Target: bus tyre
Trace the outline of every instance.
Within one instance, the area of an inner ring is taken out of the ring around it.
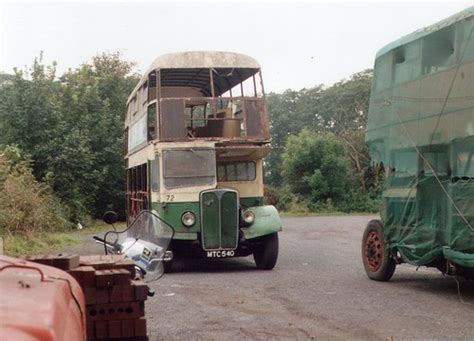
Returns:
[[[373,280],[380,281],[389,281],[394,273],[396,265],[395,259],[391,255],[390,249],[384,240],[383,229],[383,223],[379,220],[370,220],[363,235],[362,244],[362,254],[363,264],[368,277]]]
[[[253,251],[253,255],[256,265],[258,269],[267,270],[273,269],[277,261],[278,257],[279,244],[277,232],[272,234],[261,237],[260,242]]]

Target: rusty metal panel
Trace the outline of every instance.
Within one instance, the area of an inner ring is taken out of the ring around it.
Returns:
[[[245,98],[244,103],[245,112],[246,120],[246,126],[247,138],[254,138],[269,139],[269,132],[267,120],[267,112],[265,102],[263,99],[254,98],[256,99]]]
[[[187,139],[187,134],[185,122],[185,108],[183,99],[161,99],[160,102],[160,140],[172,140]]]

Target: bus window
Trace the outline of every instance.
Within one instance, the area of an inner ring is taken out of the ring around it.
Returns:
[[[463,177],[469,177],[474,178],[474,159],[473,155],[474,153],[471,149],[470,151],[465,150],[467,151],[462,151],[458,153],[457,153],[456,157],[455,162],[456,171],[454,175],[456,176]]]
[[[160,166],[159,157],[157,156],[156,155],[154,160],[152,160],[151,169],[152,174],[151,178],[152,184],[151,182],[151,187],[153,192],[160,192]]]
[[[147,113],[147,123],[148,129],[147,140],[150,141],[155,139],[156,137],[156,105],[154,102],[152,105],[148,106]]]
[[[141,117],[135,122],[131,125],[128,136],[128,146],[129,150],[132,150],[137,147],[141,145],[147,141],[147,115],[144,115]]]
[[[413,80],[420,76],[420,68],[419,47],[420,41],[416,41],[409,44],[400,47],[393,51],[393,81],[395,85],[397,85],[409,81]]]
[[[445,176],[449,175],[450,171],[449,160],[447,152],[429,152],[427,153],[423,153],[424,160],[422,160],[422,171],[425,176]]]
[[[128,210],[129,218],[133,218],[140,212],[145,209],[148,209],[148,194],[147,167],[147,163],[130,168],[126,170],[126,195]]]
[[[423,39],[422,60],[422,74],[428,74],[444,70],[455,64],[455,48],[454,44],[455,40],[455,27],[451,26],[429,35]]]
[[[228,181],[254,181],[256,177],[256,169],[255,162],[251,161],[245,162],[234,162],[230,163],[220,164],[217,169],[218,173],[218,180],[223,182]]]
[[[417,164],[418,158],[416,150],[404,150],[402,151],[398,151],[394,152],[393,157],[394,177],[406,177],[415,176],[417,172]]]
[[[168,189],[187,187],[211,185],[215,183],[216,175],[215,152],[211,149],[183,149],[179,150],[163,150],[163,173],[164,185]]]
[[[148,81],[148,85],[149,83],[148,90],[148,101],[151,101],[157,98],[156,89],[156,73],[157,72],[153,71],[149,74]]]

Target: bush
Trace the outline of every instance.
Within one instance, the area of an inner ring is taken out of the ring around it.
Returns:
[[[314,204],[321,202],[325,202],[329,199],[333,201],[337,201],[344,195],[346,184],[346,180],[347,166],[344,149],[337,137],[331,134],[319,135],[307,129],[303,129],[297,136],[292,136],[288,139],[283,156],[283,172],[284,180],[290,189],[292,193],[300,195]]]
[[[352,189],[345,193],[343,198],[337,206],[338,210],[349,213],[352,212],[366,212],[377,213],[379,210],[381,202],[381,197],[373,193],[367,192],[363,192],[356,189]]]
[[[3,234],[27,235],[33,233],[51,231],[55,231],[63,229],[69,224],[66,218],[67,214],[63,206],[60,202],[54,195],[52,190],[48,184],[38,182],[35,179],[28,161],[21,160],[21,155],[18,148],[10,146],[0,151],[0,233]]]

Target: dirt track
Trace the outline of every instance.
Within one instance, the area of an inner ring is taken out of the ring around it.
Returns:
[[[391,282],[385,283],[371,281],[365,276],[360,257],[360,241],[366,222],[374,217],[366,216],[284,218],[284,232],[280,234],[280,257],[274,271],[256,271],[252,257],[221,260],[201,260],[175,263],[174,271],[151,285],[156,292],[156,296],[146,302],[150,340],[188,339],[212,340],[235,339],[309,339],[313,338],[374,339],[474,339],[474,282],[460,282],[461,299],[468,303],[462,303],[458,293],[456,282],[451,278],[445,278],[436,270],[403,265],[398,267]],[[75,250],[88,253],[100,249],[88,244]]]

